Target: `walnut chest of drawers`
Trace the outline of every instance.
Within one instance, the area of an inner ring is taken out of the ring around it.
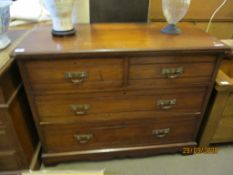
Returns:
[[[92,160],[128,156],[141,156],[180,151],[185,147],[196,146],[198,133],[213,85],[216,74],[222,55],[229,49],[216,39],[197,29],[187,26],[182,26],[183,31],[182,35],[176,36],[162,35],[160,31],[161,26],[154,24],[94,24],[92,25],[77,25],[77,36],[60,38],[53,38],[50,33],[51,27],[47,26],[36,28],[18,47],[12,55],[17,59],[26,89],[35,121],[43,147],[42,157],[45,164],[57,163],[62,161],[79,160]]]

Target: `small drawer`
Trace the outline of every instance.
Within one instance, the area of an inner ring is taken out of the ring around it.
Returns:
[[[94,121],[103,119],[107,120],[107,118],[111,119],[116,113],[135,112],[151,111],[163,113],[171,113],[175,112],[180,113],[196,113],[201,111],[202,102],[203,102],[205,94],[205,88],[194,88],[190,89],[175,89],[152,91],[129,92],[115,93],[107,93],[89,94],[89,97],[85,97],[85,95],[75,95],[75,94],[63,96],[63,95],[38,96],[35,98],[35,102],[40,119],[40,121],[45,122],[52,121],[56,121],[64,119],[66,122],[70,120],[75,120],[80,122],[88,119]],[[125,119],[119,115],[119,120]]]
[[[0,170],[16,170],[20,168],[20,164],[19,164],[17,156],[15,151],[13,150],[11,151],[0,151]]]
[[[164,144],[169,143],[173,143],[186,142],[193,141],[197,125],[199,118],[195,117],[185,117],[187,118],[173,119],[162,119],[152,120],[140,122],[141,121],[136,121],[129,123],[126,122],[117,124],[93,125],[85,125],[73,124],[69,125],[65,124],[53,125],[46,125],[42,127],[42,130],[45,138],[46,148],[45,152],[55,152],[74,151],[83,150],[111,148],[124,147],[131,146]]]
[[[198,62],[193,58],[188,58],[184,59],[182,56],[179,60],[179,57],[159,57],[158,60],[150,58],[145,59],[135,58],[131,58],[131,62],[129,72],[129,87],[133,88],[154,87],[170,87],[185,86],[189,86],[193,84],[202,84],[209,83],[214,70],[214,57],[210,57],[204,58],[202,62]],[[198,59],[199,61],[202,59]]]
[[[12,148],[12,146],[9,135],[8,135],[6,130],[0,127],[0,150],[8,150],[6,149]]]
[[[102,91],[107,89],[111,89],[118,88],[122,86],[123,78],[123,59],[118,58],[96,59],[92,59],[88,58],[86,59],[79,59],[43,60],[26,61],[24,65],[26,69],[31,86],[32,90],[35,92],[54,92],[87,91]]]

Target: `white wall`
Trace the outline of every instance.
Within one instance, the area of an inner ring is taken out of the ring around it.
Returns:
[[[11,5],[11,18],[16,20],[26,20],[25,22],[30,21],[28,22],[35,21],[43,21],[49,19],[49,17],[48,12],[44,6],[43,1],[45,0],[19,0],[13,2],[13,5]],[[89,23],[90,19],[89,10],[89,0],[74,0],[74,2],[73,21],[75,23]],[[18,24],[16,21],[16,25]]]
[[[89,3],[89,0],[75,0],[75,7],[74,11],[73,18],[74,23],[89,23],[90,21]]]

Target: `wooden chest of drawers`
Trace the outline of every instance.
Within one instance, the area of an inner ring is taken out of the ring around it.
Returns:
[[[13,56],[17,59],[23,79],[43,148],[43,159],[45,164],[56,163],[69,160],[91,160],[127,156],[134,156],[151,155],[157,153],[182,151],[182,147],[193,146],[197,145],[197,136],[214,81],[221,57],[228,49],[219,41],[199,30],[183,25],[183,34],[179,36],[169,36],[159,33],[161,26],[154,24],[97,24],[93,25],[77,25],[78,34],[74,37],[60,38],[51,38],[50,27],[46,26],[35,29],[14,52]]]

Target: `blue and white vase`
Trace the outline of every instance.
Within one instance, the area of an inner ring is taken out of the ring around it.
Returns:
[[[53,24],[52,30],[52,34],[56,36],[62,36],[71,35],[75,34],[75,28],[72,22],[72,12],[74,4],[74,0],[44,0],[44,3],[49,12],[52,19],[52,26]]]
[[[6,33],[9,27],[10,19],[10,8],[9,8],[12,2],[10,1],[0,1],[0,49],[3,49],[7,47],[11,42],[11,41],[8,37]]]

